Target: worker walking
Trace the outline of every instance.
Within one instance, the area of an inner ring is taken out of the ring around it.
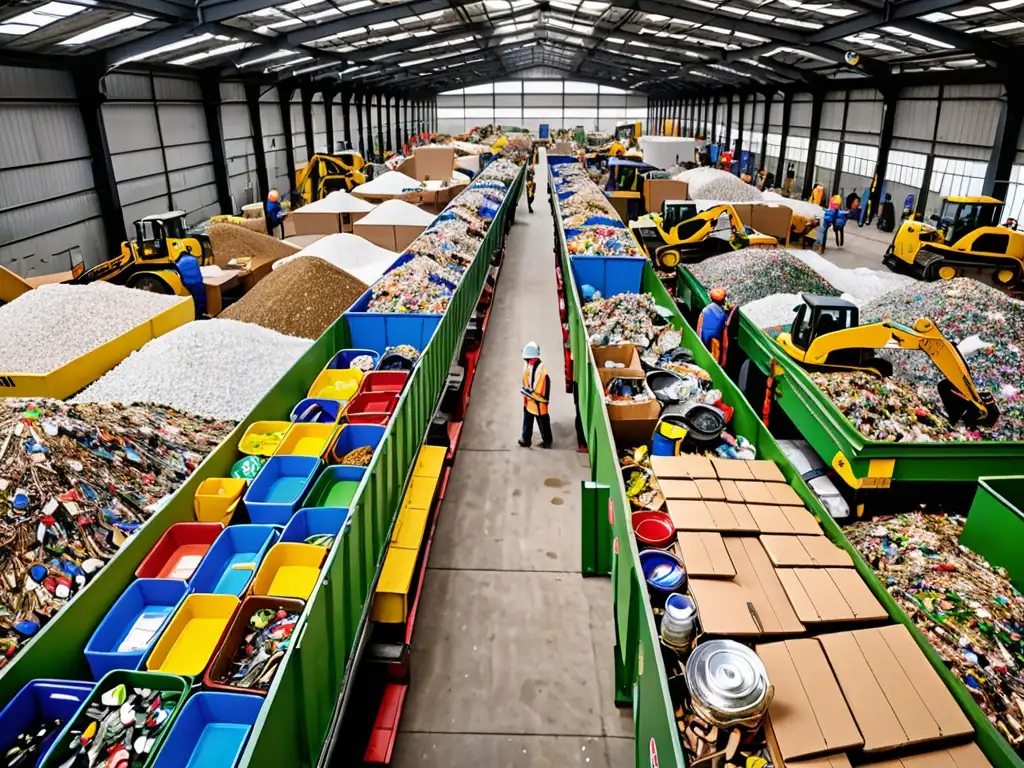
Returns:
[[[537,420],[542,440],[540,448],[550,448],[552,444],[552,435],[548,407],[550,392],[550,378],[540,358],[540,349],[538,343],[530,341],[523,349],[523,356],[525,363],[521,391],[524,398],[524,407],[522,435],[518,443],[522,447],[530,447],[532,442],[534,420]]]
[[[281,206],[279,193],[277,189],[271,189],[264,204],[264,212],[267,234],[271,236],[276,236],[276,229],[281,226],[281,234],[282,240],[284,235],[283,226],[286,217],[286,213]]]
[[[529,213],[533,212],[532,206],[535,195],[536,186],[535,177],[535,170],[532,164],[527,168],[526,193]]]
[[[729,328],[736,308],[726,302],[727,294],[725,287],[720,286],[711,290],[710,295],[712,301],[702,310],[697,323],[697,333],[701,341],[710,352],[715,361],[721,365],[725,365],[727,354]]]
[[[835,210],[835,214],[833,226],[835,234],[836,245],[841,248],[844,244],[844,230],[847,220],[847,212],[838,206]]]

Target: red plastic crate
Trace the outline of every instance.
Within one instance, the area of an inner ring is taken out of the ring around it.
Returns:
[[[224,526],[220,523],[183,522],[174,524],[167,529],[142,562],[135,573],[137,578],[176,578],[183,581],[188,580],[217,537],[223,530]],[[183,566],[182,560],[187,558],[194,564],[187,576],[174,576],[175,571]]]
[[[393,392],[377,392],[365,392],[357,394],[348,404],[346,411],[346,415],[362,413],[392,413],[398,401],[398,396]]]
[[[373,371],[364,376],[360,385],[359,393],[387,393],[398,394],[403,390],[410,376],[410,371]]]

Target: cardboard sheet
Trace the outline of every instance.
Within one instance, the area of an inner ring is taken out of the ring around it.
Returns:
[[[711,462],[720,480],[751,480],[755,479],[749,466],[750,462],[740,460],[730,459],[712,458]]]
[[[656,456],[651,456],[651,467],[657,477],[663,478],[716,479],[716,474],[710,459],[702,456],[688,455],[670,457]]]
[[[851,768],[851,764],[845,753],[836,755],[832,755],[793,761],[782,761],[781,758],[775,758],[774,764],[775,768]]]
[[[764,484],[771,496],[772,503],[783,505],[788,505],[801,506],[803,501],[792,487],[785,483],[769,482]]]
[[[736,485],[745,502],[755,504],[777,504],[770,492],[766,483],[759,481],[736,481]]]
[[[887,760],[871,764],[871,768],[990,768],[990,763],[976,744],[971,743],[946,749],[936,750],[891,760]]]
[[[668,499],[697,500],[701,498],[701,493],[695,481],[687,479],[659,479],[659,484],[662,494]]]
[[[782,506],[771,504],[748,504],[748,510],[763,534],[781,534],[824,535],[812,513],[804,507]]]
[[[884,627],[821,635],[819,639],[865,741],[864,751],[875,752],[973,733],[972,726],[904,626],[897,624]]]
[[[775,694],[768,711],[772,739],[777,752],[786,760],[830,753],[861,746],[863,740],[818,640],[808,638],[758,645],[755,650],[764,663],[768,677],[775,689]]]
[[[678,531],[716,531],[717,527],[705,503],[699,500],[670,500],[666,502],[668,512]]]
[[[723,533],[757,533],[756,525],[746,509],[746,505],[715,501],[707,501],[695,499],[682,499],[668,498],[667,503],[668,512],[679,531],[709,531]]]
[[[684,532],[678,534],[675,549],[685,567],[688,577],[724,578],[729,579],[733,578],[736,572],[721,535],[714,532]]]
[[[695,482],[700,493],[702,499],[708,501],[725,501],[725,496],[722,487],[717,479],[697,479]]]
[[[720,479],[719,483],[721,487],[726,501],[737,503],[743,503],[744,500],[736,485],[736,481],[724,479]]]
[[[851,556],[824,536],[762,534],[761,541],[775,567],[854,567]]]
[[[809,624],[829,622],[854,622],[887,619],[887,613],[855,570],[846,568],[778,568],[777,574],[796,613],[802,622]]]
[[[745,462],[756,480],[768,482],[785,482],[785,479],[775,462],[770,460],[754,460]]]
[[[690,591],[696,601],[702,626],[707,634],[747,636],[789,634],[800,634],[805,629],[798,619],[759,541],[749,537],[726,537],[725,542],[726,548],[736,570],[736,577],[731,581],[704,579],[690,579]]]

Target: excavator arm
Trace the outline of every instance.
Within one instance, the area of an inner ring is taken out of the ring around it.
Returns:
[[[955,345],[950,342],[929,318],[919,318],[911,328],[890,321],[886,321],[829,332],[815,338],[810,344],[804,357],[804,363],[829,367],[828,357],[832,353],[847,349],[877,349],[894,348],[924,351],[945,378],[945,382],[940,382],[939,390],[951,421],[955,424],[962,416],[971,424],[992,425],[998,418],[999,412],[990,393],[979,393],[966,362]],[[869,364],[862,369],[877,371]],[[847,368],[858,366],[837,366]]]

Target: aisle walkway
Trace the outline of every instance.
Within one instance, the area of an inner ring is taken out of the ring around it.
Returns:
[[[581,765],[599,768],[633,765],[631,712],[613,707],[613,635],[610,584],[607,579],[583,579],[579,573],[579,481],[589,478],[585,455],[576,453],[572,396],[565,394],[553,256],[553,233],[543,168],[538,164],[534,214],[528,212],[524,194],[509,241],[460,447],[438,522],[413,643],[411,684],[393,760],[397,768],[559,767]],[[521,426],[522,400],[519,394],[524,343],[537,341],[552,378],[552,421],[556,449],[548,450],[519,448],[516,443]]]

